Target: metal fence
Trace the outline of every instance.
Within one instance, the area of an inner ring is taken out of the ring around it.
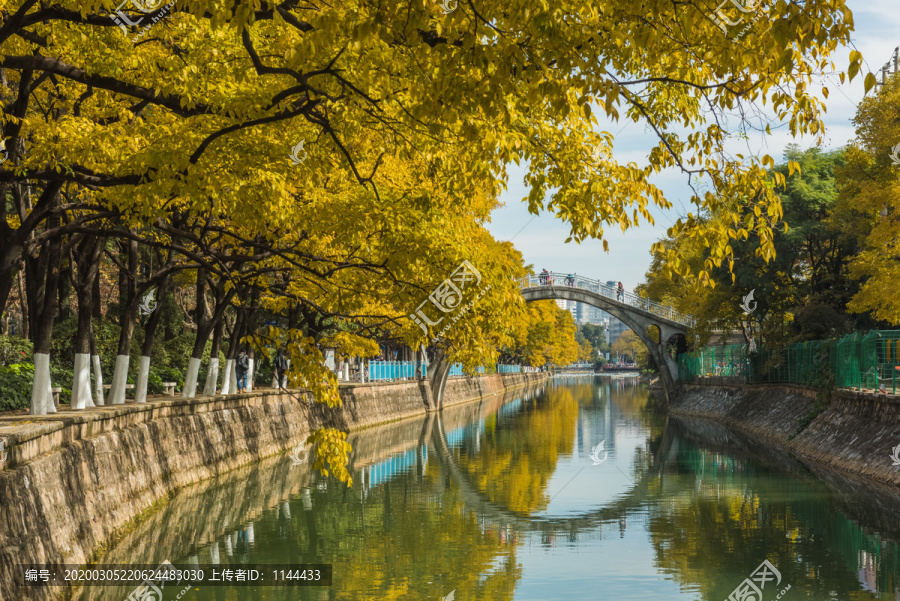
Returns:
[[[749,383],[792,383],[816,387],[827,381],[829,370],[834,376],[834,387],[847,389],[897,391],[897,381],[900,376],[900,330],[873,330],[866,333],[848,334],[839,340],[809,341],[792,345],[782,349],[761,348],[751,354],[746,345],[713,346],[689,353],[679,354],[679,380],[688,381],[703,377],[720,376],[741,376]]]
[[[413,361],[368,361],[365,381],[384,381],[427,378],[428,367],[426,363]],[[461,363],[455,363],[450,367],[449,376],[464,376],[463,367]],[[484,374],[486,370],[482,365],[475,369],[475,374]],[[511,366],[521,369],[521,366]]]
[[[896,383],[900,366],[900,330],[871,330],[865,335],[858,333],[846,336],[836,343],[836,357],[832,364],[837,387],[849,388],[876,389],[883,385],[891,387],[892,391],[896,391]]]
[[[750,366],[748,349],[747,345],[728,345],[707,347],[695,352],[680,354],[678,360],[678,380],[687,381],[702,377],[737,376],[747,376]]]
[[[792,345],[784,349],[772,350],[761,348],[752,361],[753,366],[748,375],[748,383],[793,383],[813,386],[821,382],[829,365],[832,341],[809,341]]]
[[[574,287],[592,292],[617,302],[643,310],[661,318],[690,327],[694,325],[695,319],[691,316],[677,312],[670,306],[664,305],[624,290],[620,295],[616,287],[607,285],[603,282],[574,274],[564,274],[553,272],[548,273],[526,276],[517,280],[520,289],[545,286],[554,287]]]
[[[427,366],[424,362],[408,361],[368,361],[368,381],[382,381],[389,380],[410,379],[420,377],[427,377]]]
[[[462,364],[458,363],[454,363],[451,367],[449,372],[449,376],[461,376],[468,375],[463,372],[463,368]],[[484,374],[485,370],[484,366],[478,366],[475,371],[476,374]]]

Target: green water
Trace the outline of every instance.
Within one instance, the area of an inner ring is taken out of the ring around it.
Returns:
[[[792,458],[713,424],[667,418],[642,386],[598,379],[551,383],[542,389],[445,410],[442,414],[366,430],[353,436],[353,487],[339,485],[282,456],[184,490],[113,547],[98,564],[155,564],[167,559],[180,568],[198,564],[333,564],[333,584],[329,587],[196,586],[186,590],[165,587],[164,600],[255,600],[439,601],[506,600],[761,600],[755,596],[729,596],[753,575],[765,601],[900,599],[898,540],[900,499],[894,491],[865,489],[834,474],[811,472]],[[129,589],[97,587],[76,592],[75,599],[126,599]],[[777,571],[756,572],[765,559]]]

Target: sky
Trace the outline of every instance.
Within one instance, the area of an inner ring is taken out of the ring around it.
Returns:
[[[653,181],[674,205],[666,212],[653,205],[654,225],[646,224],[624,233],[617,227],[605,230],[610,252],[604,252],[600,240],[586,240],[580,244],[564,242],[569,234],[569,228],[546,211],[536,216],[529,213],[523,200],[528,194],[522,182],[526,170],[511,164],[506,190],[500,198],[503,205],[494,211],[488,229],[498,240],[510,240],[522,254],[526,265],[531,264],[538,273],[542,268],[563,273],[574,273],[595,279],[621,281],[628,291],[643,281],[651,261],[650,246],[662,237],[679,216],[697,210],[687,202],[691,195],[687,176],[673,171],[661,173]],[[900,0],[846,0],[854,16],[855,30],[852,35],[852,45],[840,49],[831,57],[838,69],[845,71],[849,63],[849,54],[854,48],[861,52],[865,60],[863,72],[842,86],[836,76],[827,76],[824,82],[830,93],[824,118],[826,142],[822,150],[838,149],[854,138],[854,129],[851,121],[864,94],[863,81],[866,73],[879,71],[900,44]],[[614,155],[621,162],[635,161],[640,165],[646,164],[646,156],[658,140],[642,124],[624,120],[617,122],[600,122],[596,129],[614,134]],[[748,143],[751,150],[770,155],[780,163],[787,144],[795,143],[804,148],[815,144],[812,137],[793,138],[785,126],[779,129],[772,127],[772,136],[751,137]]]

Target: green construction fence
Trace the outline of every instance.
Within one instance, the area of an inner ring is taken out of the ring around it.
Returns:
[[[760,348],[750,353],[748,345],[707,346],[697,351],[680,354],[678,360],[678,380],[689,381],[703,377],[726,376],[742,377],[747,383],[792,383],[810,386],[818,386],[827,381],[829,370],[834,376],[834,385],[838,388],[865,390],[878,390],[883,385],[888,392],[896,393],[897,381],[900,377],[900,330],[872,330],[867,333],[858,332],[836,339],[798,343],[781,349]]]

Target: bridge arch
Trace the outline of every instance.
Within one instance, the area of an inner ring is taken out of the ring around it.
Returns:
[[[666,347],[679,335],[683,337],[694,323],[692,316],[679,313],[672,308],[628,292],[619,293],[616,289],[599,281],[571,274],[546,273],[518,279],[518,283],[525,301],[566,299],[584,303],[605,311],[624,323],[635,333],[648,349],[658,366],[667,401],[676,388],[677,360],[669,355]],[[658,341],[647,332],[651,325],[659,330]]]
[[[673,450],[677,452],[677,440],[667,420],[660,446],[657,450],[650,469],[645,471],[629,490],[607,505],[595,508],[581,515],[561,517],[536,518],[532,515],[506,508],[493,501],[471,481],[457,461],[449,445],[441,413],[431,413],[424,425],[423,432],[428,431],[432,440],[434,452],[442,467],[447,469],[451,478],[460,490],[462,497],[470,508],[476,508],[478,512],[502,524],[514,525],[522,530],[554,531],[567,530],[575,532],[593,529],[599,524],[639,512],[654,495],[649,493],[651,482],[661,477],[666,465],[674,459]]]

